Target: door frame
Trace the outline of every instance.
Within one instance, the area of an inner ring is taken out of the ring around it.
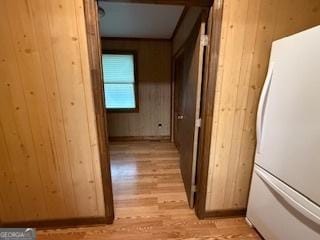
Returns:
[[[103,222],[107,224],[112,224],[114,219],[114,207],[112,185],[111,172],[109,148],[107,121],[107,111],[105,111],[105,101],[104,86],[102,76],[101,53],[102,55],[100,38],[99,25],[98,5],[96,0],[83,0],[87,40],[89,63],[94,102],[94,107],[96,119],[99,151],[101,171],[103,190],[105,210],[105,215],[103,218]]]
[[[195,211],[199,219],[203,219],[207,217],[218,217],[227,216],[230,212],[210,212],[206,211],[207,186],[210,157],[210,153],[212,133],[212,129],[214,109],[216,82],[218,70],[219,56],[221,34],[223,10],[223,6],[224,0],[215,0],[209,14],[206,33],[208,36],[208,43],[209,43],[205,52],[205,62],[203,74],[203,84],[201,104],[201,125],[200,129],[198,150],[197,171],[196,181],[197,189],[195,199]]]
[[[211,17],[207,25],[207,31],[209,44],[205,52],[205,65],[203,75],[203,84],[201,106],[202,111],[201,116],[202,120],[199,137],[196,179],[197,189],[195,199],[195,212],[199,219],[211,216],[225,216],[229,213],[219,212],[215,213],[207,212],[205,207],[206,203],[207,188],[211,141],[214,106],[215,90],[218,66],[223,9],[223,4],[224,0],[215,0],[212,7]],[[93,92],[97,126],[98,132],[99,148],[105,205],[105,215],[103,219],[103,223],[111,224],[114,219],[114,209],[112,187],[108,137],[107,130],[107,114],[104,107],[104,89],[101,72],[101,54],[100,37],[98,23],[97,4],[97,0],[83,0],[86,26],[88,41],[88,48],[91,77]],[[201,6],[201,4],[194,4],[193,1],[185,1],[187,6],[194,5]],[[172,66],[176,56],[181,52],[182,48],[172,58]],[[204,10],[204,17],[208,19],[208,10]],[[210,7],[212,2],[208,1],[204,7]],[[172,97],[171,103],[172,109],[174,106],[174,98]],[[171,92],[174,97],[174,86]],[[174,84],[174,76],[172,79],[172,87]],[[175,121],[172,117],[172,126]],[[144,0],[138,0],[134,2],[141,2]],[[101,218],[97,223],[102,223]],[[151,0],[147,3],[155,3]],[[108,2],[113,0],[104,0]],[[172,140],[174,135],[171,135]]]

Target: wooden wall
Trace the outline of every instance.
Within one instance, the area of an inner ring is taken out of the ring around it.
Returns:
[[[110,40],[102,39],[102,48],[106,50],[133,50],[137,52],[137,71],[139,94],[139,113],[108,113],[108,128],[110,137],[170,137],[170,132],[171,90],[171,45],[170,41],[151,40]],[[157,127],[160,122],[163,127]]]
[[[255,136],[255,128],[256,114],[259,96],[265,78],[272,41],[320,24],[320,0],[257,0],[253,1],[247,0],[224,0],[224,8],[218,74],[217,78],[211,148],[211,154],[208,178],[206,211],[229,209],[246,208],[256,141]]]
[[[0,5],[0,138],[0,222],[5,223],[12,222],[45,220],[104,216],[104,201],[97,141],[97,134],[90,78],[84,17],[83,0],[27,0],[23,1],[1,0]]]

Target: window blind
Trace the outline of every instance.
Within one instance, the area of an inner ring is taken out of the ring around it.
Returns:
[[[107,109],[132,109],[136,108],[135,91],[134,58],[133,54],[102,54],[103,75],[105,92],[106,106]]]

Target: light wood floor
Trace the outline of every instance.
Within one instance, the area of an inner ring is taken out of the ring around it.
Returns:
[[[63,240],[92,239],[153,239],[213,239],[217,240],[232,239],[260,239],[256,232],[247,225],[243,218],[224,219],[214,220],[198,220],[193,210],[189,209],[179,168],[179,158],[177,150],[172,143],[160,142],[128,142],[124,143],[112,143],[111,149],[112,175],[115,206],[115,220],[113,225],[106,225],[83,228],[75,228],[67,229],[42,231],[38,233],[38,239]]]

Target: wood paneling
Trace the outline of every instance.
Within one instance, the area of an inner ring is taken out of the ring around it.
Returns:
[[[115,204],[115,221],[113,225],[104,225],[87,228],[75,228],[60,230],[37,231],[37,239],[42,240],[52,240],[56,239],[71,240],[78,240],[82,239],[93,240],[101,239],[116,240],[128,239],[133,240],[148,239],[203,239],[220,239],[218,240],[236,239],[249,240],[260,239],[256,231],[248,226],[243,218],[205,220],[199,221],[195,215],[193,210],[189,208],[179,168],[179,155],[173,144],[169,142],[121,142],[111,144],[111,155],[112,175],[114,188]]]
[[[92,217],[105,217],[105,210],[101,176],[98,142],[88,56],[85,20],[82,0],[61,1],[55,0],[46,1],[38,0],[15,1],[3,0],[0,4],[0,114],[0,183],[1,223]]]
[[[246,207],[255,147],[255,121],[259,95],[265,78],[272,41],[320,24],[320,2],[316,0],[284,0],[280,1],[272,0],[259,0],[255,1],[243,0],[236,1],[230,0],[224,0],[224,7],[218,73],[216,87],[212,134],[211,150],[208,178],[206,209],[214,211],[228,209],[240,209]]]
[[[102,41],[102,46],[103,50],[132,50],[137,52],[137,71],[139,95],[139,113],[108,113],[108,128],[110,137],[157,137],[170,136],[171,94],[171,43],[167,41],[125,40],[108,40],[104,38]],[[162,128],[157,125],[162,123]]]

